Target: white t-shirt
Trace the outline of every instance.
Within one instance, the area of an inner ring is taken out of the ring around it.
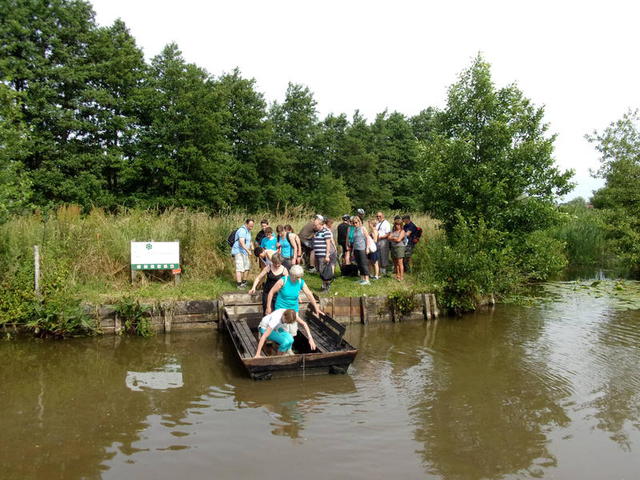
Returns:
[[[286,309],[277,309],[270,314],[265,316],[261,321],[258,328],[265,330],[270,327],[274,331],[281,329],[289,333],[294,337],[297,333],[297,322],[290,324],[280,322]]]
[[[376,223],[376,229],[378,232],[378,236],[383,236],[388,235],[391,231],[391,227],[388,221],[387,220],[383,220],[383,221]],[[383,240],[387,240],[385,239],[380,239]]]

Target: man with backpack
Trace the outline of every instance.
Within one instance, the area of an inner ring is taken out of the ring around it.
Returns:
[[[405,237],[406,241],[403,263],[405,273],[410,273],[410,266],[413,249],[420,239],[422,235],[422,228],[416,226],[411,220],[410,215],[405,215],[401,218],[404,224]]]
[[[235,267],[235,277],[238,289],[246,288],[248,273],[250,269],[249,255],[252,247],[251,238],[251,231],[255,225],[253,219],[247,219],[244,224],[232,233],[233,236],[231,253],[234,259]],[[231,234],[227,242],[231,243]]]

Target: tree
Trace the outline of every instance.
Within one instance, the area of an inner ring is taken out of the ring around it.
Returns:
[[[494,229],[510,232],[530,232],[547,226],[555,217],[555,199],[571,190],[571,171],[562,172],[556,167],[552,156],[554,137],[547,135],[548,125],[543,123],[544,109],[535,107],[514,84],[497,90],[491,80],[490,67],[479,54],[472,64],[449,89],[446,108],[438,115],[433,141],[422,146],[420,182],[423,193],[423,206],[442,222],[449,232],[461,217],[472,223],[484,218]]]
[[[604,209],[608,230],[607,235],[619,259],[620,264],[636,275],[640,275],[640,187],[640,116],[638,110],[628,110],[622,118],[612,123],[601,133],[594,131],[592,135],[587,135],[587,139],[594,144],[601,157],[601,167],[595,174],[605,179],[605,186],[594,193],[592,201],[595,208]]]
[[[284,156],[281,165],[285,172],[284,182],[292,188],[282,193],[284,202],[292,202],[300,204],[309,204],[312,192],[322,176],[328,172],[327,162],[323,162],[316,143],[319,130],[316,105],[312,92],[307,87],[297,84],[289,83],[283,104],[274,103],[270,111],[270,117],[274,126],[274,145],[282,151]]]
[[[85,143],[85,150],[98,159],[97,164],[104,191],[99,201],[99,205],[112,207],[125,202],[122,175],[132,158],[139,122],[135,110],[135,100],[139,94],[139,88],[147,73],[147,69],[142,51],[137,47],[135,40],[121,20],[117,20],[112,26],[96,28],[88,50],[89,60],[92,66],[82,104],[81,114],[88,122]]]
[[[349,196],[354,207],[370,210],[388,205],[391,195],[388,185],[383,184],[378,174],[378,157],[374,151],[373,134],[364,117],[356,110],[347,129],[340,155],[340,159],[334,172],[343,178]]]
[[[420,202],[415,174],[418,149],[418,144],[410,124],[402,113],[394,112],[389,114],[385,111],[377,116],[372,128],[374,150],[378,158],[378,166],[377,176],[380,182],[390,193],[385,205],[381,202],[379,206],[406,211],[413,211],[417,209]]]
[[[206,72],[193,64],[186,64],[176,44],[169,44],[152,60],[150,73],[141,89],[137,114],[141,124],[136,152],[126,175],[126,187],[131,196],[130,201],[140,206],[184,206],[197,208],[220,209],[236,204],[237,194],[233,183],[228,181],[233,175],[230,152],[232,147],[224,134],[224,125],[228,111],[224,109],[220,95]]]
[[[29,126],[29,134],[25,139],[25,148],[29,153],[23,160],[33,182],[34,200],[41,205],[53,204],[66,201],[89,205],[100,195],[101,187],[99,168],[96,157],[87,151],[87,132],[91,126],[82,112],[92,68],[88,53],[95,27],[94,14],[89,3],[84,1],[50,0],[3,0],[1,9],[3,14],[0,18],[0,80],[20,95],[22,120]]]
[[[612,123],[601,133],[595,131],[586,137],[589,142],[595,144],[595,148],[601,155],[600,159],[601,165],[595,175],[605,179],[605,186],[596,192],[593,198],[594,205],[598,208],[621,208],[627,213],[640,219],[640,155],[640,112],[636,110],[628,110],[622,118]]]
[[[284,181],[286,170],[283,166],[283,155],[274,144],[273,124],[267,117],[266,104],[263,95],[255,90],[255,80],[242,78],[239,70],[235,69],[232,73],[223,75],[216,83],[216,89],[219,93],[222,105],[227,114],[224,118],[224,126],[225,136],[231,145],[232,168],[236,172],[231,180],[237,193],[236,203],[249,211],[274,208],[279,202],[284,203],[282,197],[288,197],[292,194],[287,192],[289,188]]]
[[[9,215],[17,212],[30,205],[31,195],[31,185],[23,170],[22,160],[29,154],[26,148],[28,131],[22,119],[18,95],[4,84],[0,83],[0,223],[6,220]]]

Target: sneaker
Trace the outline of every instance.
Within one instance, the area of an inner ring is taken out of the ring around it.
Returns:
[[[312,267],[307,270],[307,272],[313,274],[318,272],[316,270],[315,267]]]
[[[242,285],[244,284],[237,284],[237,289],[242,290],[246,288],[247,287]]]
[[[378,280],[381,278],[378,276],[373,276],[372,275],[371,280]]]
[[[361,280],[359,283],[359,284],[364,286],[365,285],[370,285],[370,281]]]

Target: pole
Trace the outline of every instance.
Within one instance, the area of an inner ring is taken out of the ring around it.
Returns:
[[[40,297],[40,248],[38,245],[34,245],[34,288],[36,296]]]

